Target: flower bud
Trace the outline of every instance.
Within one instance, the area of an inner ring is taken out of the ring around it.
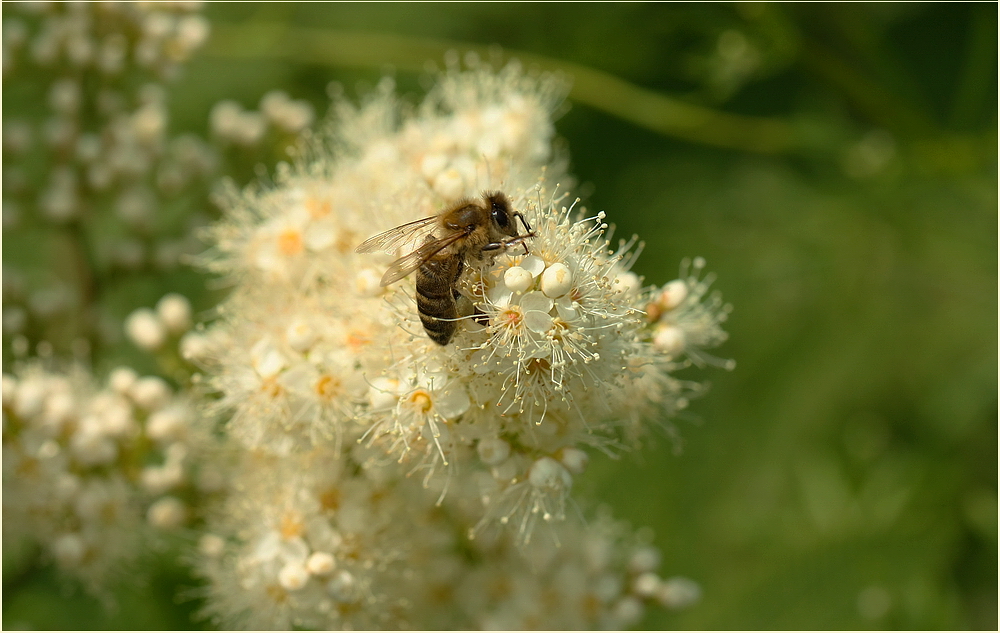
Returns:
[[[167,334],[164,326],[154,311],[148,308],[139,308],[131,313],[125,323],[126,336],[137,346],[148,351],[156,351],[162,347],[166,339]]]
[[[569,267],[559,261],[547,267],[541,277],[541,289],[544,294],[551,298],[557,298],[563,296],[571,290],[573,282],[573,275]]]
[[[189,300],[182,295],[175,293],[170,293],[161,298],[156,307],[156,312],[161,322],[171,334],[178,335],[187,331],[191,326],[191,306]]]
[[[526,270],[519,266],[514,266],[505,270],[504,277],[504,283],[508,289],[519,293],[528,290],[531,286],[533,282],[533,276]]]

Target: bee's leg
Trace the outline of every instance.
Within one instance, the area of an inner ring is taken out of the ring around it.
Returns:
[[[520,212],[516,212],[515,217],[519,219],[525,228],[527,233],[524,238],[530,237],[534,237],[535,234],[526,220],[524,216]],[[521,243],[524,249],[524,254],[527,255],[528,254],[528,250],[525,242],[522,239]]]
[[[490,251],[504,249],[512,245],[519,244],[524,245],[527,253],[527,248],[524,242],[526,239],[536,237],[536,236],[533,232],[525,235],[520,235],[510,239],[499,242],[492,242],[487,244],[482,247],[482,251]]]
[[[515,217],[519,218],[526,230],[528,234],[534,235],[530,226],[524,217],[520,212],[515,212]]]

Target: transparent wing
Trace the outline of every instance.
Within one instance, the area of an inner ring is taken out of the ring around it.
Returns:
[[[385,272],[379,284],[384,287],[391,284],[407,276],[425,262],[443,249],[466,236],[461,232],[457,232],[440,239],[431,238],[414,251],[394,261]]]
[[[356,248],[355,253],[385,252],[391,254],[395,253],[400,247],[417,240],[422,232],[437,222],[438,216],[431,216],[401,225],[374,236],[366,240]]]

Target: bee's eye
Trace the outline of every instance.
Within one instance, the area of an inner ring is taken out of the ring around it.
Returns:
[[[499,227],[503,228],[507,228],[510,220],[508,212],[504,205],[497,203],[493,203],[492,208],[492,212],[493,218]]]

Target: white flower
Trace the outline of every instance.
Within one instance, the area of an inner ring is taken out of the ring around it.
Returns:
[[[146,350],[155,351],[162,347],[166,340],[167,332],[162,322],[154,311],[147,308],[141,308],[134,311],[126,320],[125,325],[126,333],[130,340],[138,346]]]
[[[590,447],[610,453],[635,444],[651,422],[683,409],[699,385],[671,375],[703,350],[722,341],[722,303],[702,304],[706,283],[682,274],[683,287],[651,288],[630,269],[642,247],[634,239],[611,246],[603,213],[589,214],[549,184],[565,178],[565,163],[551,161],[552,113],[565,88],[553,78],[529,76],[514,64],[501,70],[447,71],[422,106],[403,116],[387,79],[361,108],[336,102],[337,124],[330,137],[317,140],[310,162],[278,171],[273,188],[228,194],[226,218],[212,229],[214,259],[206,264],[234,281],[232,293],[192,354],[204,368],[207,386],[220,395],[211,409],[224,419],[235,463],[230,488],[208,529],[223,538],[225,552],[207,553],[199,564],[210,585],[209,609],[229,625],[276,628],[533,626],[530,613],[546,613],[545,625],[618,628],[632,622],[663,590],[655,570],[629,571],[622,537],[566,521],[575,476],[587,470]],[[416,309],[417,273],[383,288],[382,272],[428,238],[423,233],[400,239],[387,254],[357,254],[354,248],[371,235],[435,214],[461,197],[474,199],[491,189],[502,189],[533,234],[513,245],[463,259],[463,273],[453,281],[457,321],[454,335],[445,347],[428,338]],[[274,121],[287,105],[287,96],[269,95],[262,107]],[[509,600],[482,590],[499,579],[510,585]],[[541,607],[538,595],[547,582],[556,602]],[[545,577],[530,573],[517,551],[526,553]],[[237,117],[219,105],[219,119]],[[578,606],[595,605],[588,616]]]

